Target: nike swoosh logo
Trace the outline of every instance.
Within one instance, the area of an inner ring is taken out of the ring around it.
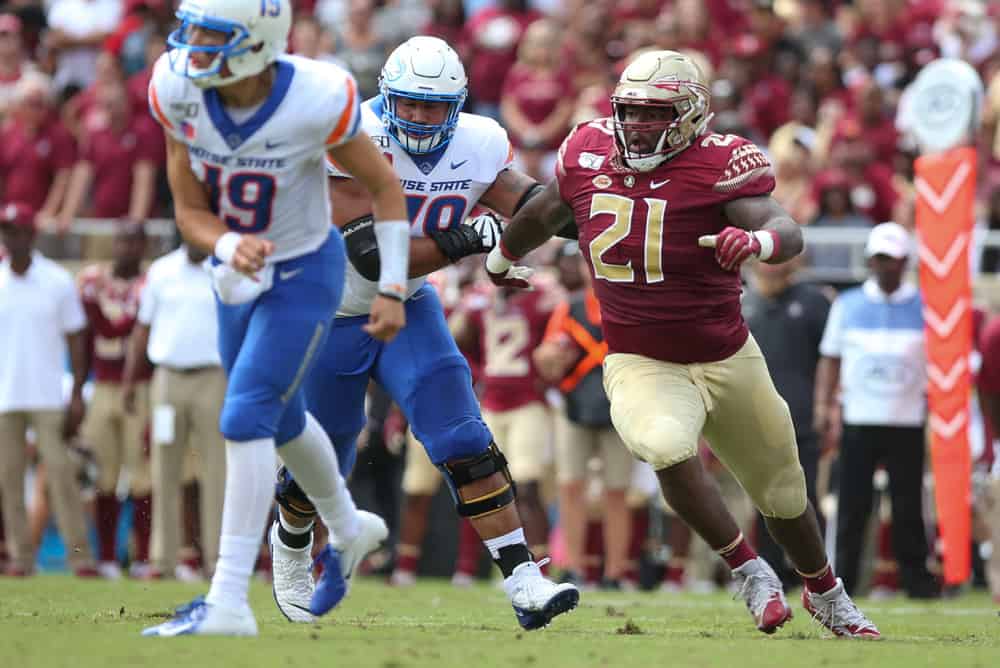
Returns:
[[[288,142],[273,142],[270,140],[266,140],[265,145],[265,150],[271,150],[282,146]]]
[[[301,268],[280,272],[279,275],[280,280],[284,281],[293,278],[302,272],[304,270]]]
[[[651,189],[656,189],[670,182],[672,179],[665,179],[664,181],[658,182],[650,180],[650,185]]]
[[[457,162],[451,162],[451,169],[456,169],[460,167],[468,162],[468,159],[467,159],[456,163]]]

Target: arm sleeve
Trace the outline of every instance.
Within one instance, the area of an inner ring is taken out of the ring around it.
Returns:
[[[843,299],[838,297],[833,303],[830,308],[822,338],[819,347],[820,352],[823,356],[840,358],[842,354],[843,340]]]

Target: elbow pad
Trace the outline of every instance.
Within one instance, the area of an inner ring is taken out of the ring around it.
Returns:
[[[370,281],[374,282],[379,280],[381,269],[377,242],[374,231],[374,220],[372,215],[367,215],[351,221],[344,226],[341,230],[345,243],[348,258],[361,276]]]

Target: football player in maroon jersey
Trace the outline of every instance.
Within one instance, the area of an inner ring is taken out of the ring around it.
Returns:
[[[99,471],[97,486],[97,523],[100,553],[99,573],[113,580],[121,575],[115,556],[119,504],[116,491],[121,471],[129,470],[130,492],[135,509],[136,552],[133,573],[141,574],[148,560],[150,533],[150,503],[151,483],[148,457],[145,453],[144,433],[148,419],[148,391],[149,371],[143,374],[136,388],[140,399],[135,402],[136,412],[126,411],[122,381],[127,341],[136,321],[140,295],[145,279],[140,267],[146,248],[146,234],[142,223],[127,221],[120,224],[115,239],[114,262],[90,265],[83,270],[78,279],[82,302],[87,316],[90,362],[94,375],[94,389],[83,430],[85,441],[95,454]]]
[[[813,508],[809,505],[788,407],[775,390],[763,357],[741,316],[739,266],[751,257],[777,264],[800,254],[803,244],[799,226],[770,195],[775,183],[770,162],[756,146],[742,137],[710,133],[710,96],[707,79],[692,58],[670,51],[651,51],[638,56],[624,71],[612,96],[613,116],[578,125],[560,148],[556,181],[519,211],[486,262],[493,283],[525,287],[531,269],[513,264],[572,220],[578,226],[580,247],[591,268],[610,354],[606,357],[604,382],[615,427],[633,454],[656,468],[664,495],[675,511],[727,561],[759,629],[770,634],[792,617],[780,583],[771,567],[752,550],[697,457],[698,436],[703,432],[719,459],[732,471],[766,519],[769,530],[786,551],[806,583],[802,599],[808,612],[836,635],[878,638],[877,628],[857,609],[830,568]]]
[[[482,389],[480,400],[483,417],[508,460],[512,476],[517,482],[517,505],[530,550],[536,558],[547,557],[549,527],[540,488],[546,474],[553,423],[544,394],[547,384],[540,376],[531,353],[541,344],[549,317],[563,295],[557,287],[536,282],[530,292],[507,288],[469,295],[449,319],[449,326],[460,348],[465,349],[478,345],[483,363],[480,382]]]

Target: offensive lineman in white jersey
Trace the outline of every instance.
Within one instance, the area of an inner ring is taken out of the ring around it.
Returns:
[[[378,341],[390,341],[404,325],[409,229],[403,195],[396,177],[359,126],[360,109],[355,80],[338,66],[284,55],[292,13],[288,0],[184,0],[177,13],[182,25],[167,40],[172,49],[157,62],[148,92],[151,111],[167,135],[169,181],[175,204],[177,223],[187,243],[215,254],[214,274],[220,335],[220,353],[228,375],[228,388],[219,424],[226,441],[227,474],[219,558],[208,595],[180,608],[175,619],[146,630],[143,635],[168,636],[187,634],[257,635],[257,624],[247,601],[247,589],[271,504],[276,444],[285,465],[292,470],[330,530],[332,543],[324,551],[323,599],[308,602],[316,615],[328,611],[347,590],[341,562],[354,562],[384,539],[386,527],[379,517],[357,511],[342,478],[328,436],[307,413],[301,384],[329,332],[331,321],[341,299],[345,255],[342,236],[329,225],[331,212],[323,159],[328,153],[353,173],[372,198],[382,267],[367,332]]]
[[[505,132],[494,120],[460,112],[467,93],[467,79],[459,56],[440,38],[413,37],[390,54],[380,76],[381,95],[362,105],[362,125],[393,166],[406,191],[411,225],[411,262],[406,303],[407,328],[390,343],[377,342],[362,329],[376,291],[381,242],[371,234],[372,200],[355,178],[351,167],[335,160],[330,172],[335,224],[344,230],[349,259],[345,295],[330,337],[306,384],[307,405],[333,439],[342,470],[349,471],[354,463],[356,438],[365,423],[364,396],[370,378],[374,378],[401,407],[414,433],[449,483],[459,513],[470,519],[505,576],[504,586],[523,628],[538,629],[577,605],[580,592],[571,584],[556,585],[544,577],[528,549],[517,510],[514,485],[504,457],[482,419],[467,364],[449,332],[437,294],[425,281],[424,276],[465,256],[490,251],[500,232],[499,223],[489,214],[464,222],[477,201],[508,217],[542,188],[533,179],[511,169],[512,152]],[[313,586],[309,560],[312,522],[316,512],[296,484],[298,474],[280,471],[277,498],[282,511],[271,532],[275,600],[290,621],[311,622],[302,604],[310,599]],[[518,491],[519,505],[538,493],[528,485]]]

